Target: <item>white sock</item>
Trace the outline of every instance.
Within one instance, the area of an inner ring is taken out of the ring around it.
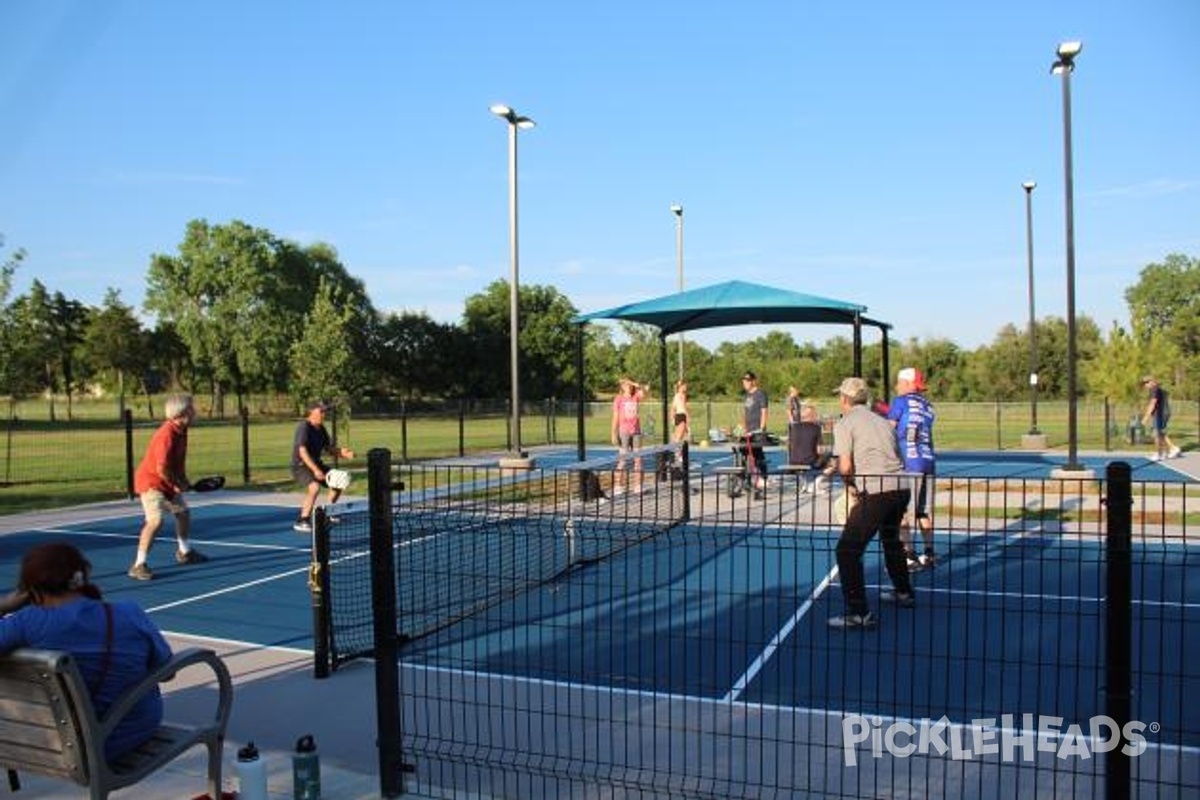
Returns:
[[[191,550],[190,546],[187,540],[182,539],[178,539],[178,546],[179,552],[185,555]]]
[[[148,555],[147,551],[139,549],[137,552],[134,565],[136,566],[141,565],[146,563]]]

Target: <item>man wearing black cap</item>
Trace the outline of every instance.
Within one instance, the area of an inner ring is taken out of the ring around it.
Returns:
[[[306,417],[296,426],[292,450],[291,471],[294,478],[305,490],[305,496],[297,519],[292,528],[301,533],[312,533],[311,515],[322,485],[324,485],[329,467],[321,460],[324,453],[347,459],[354,458],[354,452],[348,448],[335,445],[323,423],[326,411],[331,407],[323,401],[314,401],[308,405]],[[330,486],[328,490],[328,504],[334,504],[340,496],[341,490]]]
[[[749,473],[754,483],[754,499],[763,499],[766,484],[767,466],[762,445],[765,438],[767,427],[769,402],[766,394],[759,386],[756,374],[748,370],[742,377],[743,388],[745,392],[742,427],[747,444],[749,457]]]

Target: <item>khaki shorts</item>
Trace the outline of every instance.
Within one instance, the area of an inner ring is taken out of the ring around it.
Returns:
[[[149,489],[140,495],[145,518],[148,523],[161,523],[164,514],[169,514],[178,517],[188,514],[188,506],[182,493],[171,499],[157,489]]]

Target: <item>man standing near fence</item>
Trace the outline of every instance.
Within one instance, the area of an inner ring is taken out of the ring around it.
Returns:
[[[843,483],[853,502],[837,545],[837,564],[846,607],[846,614],[828,619],[829,627],[842,630],[874,628],[878,621],[868,605],[862,559],[867,543],[879,532],[887,571],[895,589],[880,592],[880,600],[906,608],[915,607],[915,599],[899,534],[900,527],[912,493],[891,423],[869,409],[867,385],[861,377],[845,378],[837,391],[843,416],[834,427],[834,449]]]
[[[186,394],[176,394],[165,399],[164,411],[167,418],[155,432],[134,477],[134,487],[140,498],[145,518],[140,534],[135,560],[127,575],[136,580],[152,580],[153,572],[147,563],[148,554],[162,525],[165,513],[175,517],[177,542],[176,561],[184,565],[202,563],[209,559],[189,545],[190,511],[183,494],[191,487],[186,472],[188,431],[195,417],[193,398]]]
[[[1156,461],[1166,458],[1175,458],[1181,456],[1181,448],[1172,443],[1167,433],[1168,424],[1171,416],[1168,393],[1164,390],[1154,376],[1148,375],[1142,379],[1143,386],[1147,388],[1149,397],[1142,421],[1144,426],[1150,426],[1155,438],[1156,452],[1151,458]]]

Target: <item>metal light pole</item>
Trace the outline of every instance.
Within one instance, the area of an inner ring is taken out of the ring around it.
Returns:
[[[1030,345],[1029,381],[1031,396],[1031,426],[1029,435],[1039,435],[1037,410],[1038,376],[1037,343],[1035,308],[1034,273],[1032,227],[1032,193],[1036,186],[1036,182],[1028,181],[1021,185],[1025,191],[1026,203],[1027,263],[1029,311],[1028,333]]]
[[[1068,437],[1069,444],[1068,461],[1064,468],[1068,471],[1080,471],[1085,468],[1078,462],[1076,357],[1075,260],[1073,210],[1073,181],[1070,78],[1074,68],[1074,61],[1083,48],[1080,41],[1068,41],[1060,44],[1057,49],[1058,58],[1052,66],[1052,73],[1062,75],[1065,209],[1066,219],[1067,319]]]
[[[683,257],[683,206],[674,203],[670,208],[677,218],[677,233],[676,240],[678,275],[678,289],[681,293],[684,288]],[[678,380],[684,380],[684,335],[680,332],[678,344]]]
[[[490,106],[491,112],[507,122],[509,131],[509,216],[510,238],[510,338],[511,424],[514,456],[523,457],[521,446],[520,427],[519,350],[519,262],[518,229],[517,158],[517,130],[533,128],[536,124],[532,119],[522,116],[506,105],[499,104]]]

